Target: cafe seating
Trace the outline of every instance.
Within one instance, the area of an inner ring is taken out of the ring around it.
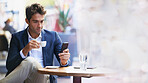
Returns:
[[[8,52],[8,42],[6,37],[4,36],[6,35],[0,35],[0,51],[1,55],[0,56],[1,58],[0,59],[5,59],[6,55],[5,56],[6,52]]]
[[[8,53],[8,42],[6,37],[4,36],[6,35],[0,35],[0,73],[6,73],[7,71],[6,67],[6,63],[4,62],[6,62],[6,58]]]

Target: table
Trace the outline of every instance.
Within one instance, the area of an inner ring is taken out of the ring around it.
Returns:
[[[104,76],[109,75],[114,73],[115,72],[109,69],[103,68],[88,69],[85,71],[78,69],[76,69],[72,66],[68,66],[70,67],[62,67],[54,68],[56,67],[52,68],[42,68],[38,69],[38,72],[42,74],[58,75],[61,76],[73,76],[73,83],[81,83],[81,77],[87,77],[88,78],[96,76]]]

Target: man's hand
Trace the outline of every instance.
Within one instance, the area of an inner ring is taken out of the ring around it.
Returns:
[[[66,65],[68,60],[69,60],[70,56],[69,49],[66,49],[62,52],[64,53],[59,53],[59,57],[61,61],[61,65]]]
[[[31,40],[22,50],[22,51],[24,55],[24,56],[28,56],[27,55],[30,50],[40,48],[40,43],[39,43],[35,40]]]

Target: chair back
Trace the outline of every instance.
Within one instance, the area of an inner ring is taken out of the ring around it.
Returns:
[[[0,35],[0,51],[8,51],[8,41],[6,37],[4,36],[6,35]]]

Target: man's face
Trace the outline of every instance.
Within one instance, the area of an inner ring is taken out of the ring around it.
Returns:
[[[32,36],[36,36],[40,34],[43,27],[44,19],[44,15],[42,15],[38,13],[36,14],[34,14],[30,20],[30,21],[27,22],[27,23],[29,26],[29,32]]]

